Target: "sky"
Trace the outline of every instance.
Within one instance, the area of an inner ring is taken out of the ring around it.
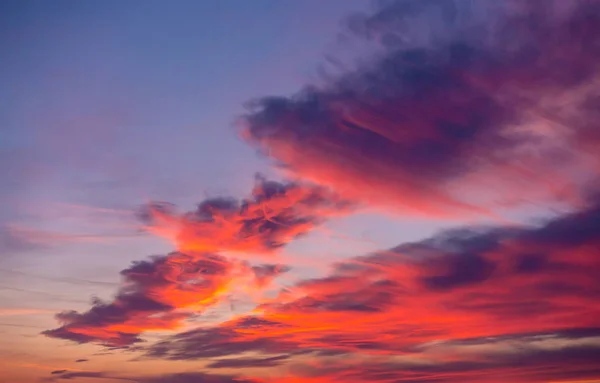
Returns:
[[[311,0],[133,1],[13,0],[0,4],[0,176],[0,382],[279,383],[519,382],[528,383],[600,382],[600,284],[600,258],[599,145],[600,3],[595,0],[502,1],[440,0]]]

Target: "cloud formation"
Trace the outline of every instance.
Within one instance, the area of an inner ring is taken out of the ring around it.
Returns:
[[[195,372],[187,373],[169,374],[153,376],[122,376],[117,374],[98,371],[71,371],[61,370],[60,372],[56,372],[57,376],[53,376],[49,381],[68,380],[84,378],[89,379],[103,379],[119,380],[138,383],[228,383],[261,383],[255,380],[242,379],[237,377],[228,375],[208,374]]]
[[[272,252],[313,229],[330,216],[349,212],[352,205],[325,188],[311,185],[270,181],[258,174],[250,198],[239,201],[232,198],[209,198],[200,203],[195,210],[184,214],[178,214],[172,205],[165,203],[155,203],[144,207],[140,213],[140,218],[147,223],[147,229],[151,232],[170,239],[179,251],[211,252],[220,251],[262,254]]]
[[[144,383],[196,383],[200,382],[205,383],[261,383],[257,381],[245,379],[229,375],[211,374],[196,372],[181,373],[160,375],[136,376],[121,375],[113,373],[101,371],[79,371],[57,370],[51,372],[52,377],[44,380],[51,381],[84,379],[101,379],[120,380],[129,382]]]
[[[262,264],[256,265],[207,251],[271,253],[282,247],[289,241],[311,230],[329,214],[342,212],[350,206],[322,188],[274,182],[258,177],[250,199],[239,202],[232,199],[209,199],[202,202],[195,211],[179,216],[166,204],[153,204],[142,209],[140,216],[151,230],[166,235],[173,239],[180,251],[137,262],[121,272],[123,283],[114,300],[107,302],[96,299],[91,309],[83,314],[69,310],[56,315],[61,327],[42,333],[47,336],[83,343],[94,342],[109,346],[128,346],[142,341],[140,334],[147,331],[173,330],[181,327],[185,320],[226,299],[235,291],[256,296],[279,275],[288,269],[278,264]]]
[[[142,331],[174,329],[181,325],[183,320],[190,316],[191,312],[177,312],[178,308],[187,308],[194,305],[199,308],[214,303],[219,292],[229,280],[229,272],[233,266],[222,257],[202,254],[194,257],[179,253],[171,253],[169,255],[135,263],[121,272],[124,280],[123,285],[113,301],[107,303],[97,299],[90,310],[84,313],[66,311],[56,315],[56,319],[63,325],[57,329],[45,331],[43,335],[84,343],[97,341],[109,346],[124,346],[142,341],[138,336]]]
[[[314,378],[315,382],[337,381],[354,382],[397,382],[430,381],[435,382],[492,381],[489,377],[511,375],[517,382],[544,382],[548,380],[598,378],[600,373],[593,361],[600,353],[600,284],[597,278],[600,262],[597,252],[600,241],[595,229],[600,219],[600,206],[596,205],[586,210],[557,218],[539,227],[468,228],[451,230],[420,242],[403,244],[392,249],[354,258],[335,265],[329,276],[305,280],[285,290],[273,301],[260,306],[255,315],[240,318],[216,326],[181,333],[147,347],[147,357],[177,360],[216,358],[212,367],[249,368],[247,353],[259,353],[270,367],[294,366],[294,360],[309,358],[311,367],[299,367],[299,378]],[[342,362],[344,358],[356,359],[360,364]],[[260,360],[253,360],[255,368],[261,366]]]
[[[242,137],[298,177],[331,187],[344,196],[378,206],[395,207],[400,211],[440,217],[464,214],[488,214],[497,207],[520,206],[524,201],[580,203],[582,191],[577,186],[598,172],[598,74],[600,70],[600,6],[594,1],[576,0],[568,3],[548,1],[431,1],[405,0],[385,2],[375,13],[350,17],[345,33],[366,42],[371,56],[351,69],[328,76],[324,84],[305,88],[292,97],[269,96],[254,101],[242,122]]]

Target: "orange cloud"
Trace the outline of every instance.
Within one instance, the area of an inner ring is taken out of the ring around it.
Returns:
[[[155,203],[145,207],[141,214],[143,218],[148,224],[146,228],[150,232],[170,239],[180,252],[205,252],[224,251],[240,253],[269,253],[283,246],[292,240],[310,231],[330,216],[348,212],[351,205],[326,189],[321,187],[290,183],[281,183],[267,180],[258,175],[250,198],[239,202],[230,198],[214,198],[206,200],[199,204],[196,210],[185,214],[177,214],[171,205],[162,203]]]
[[[257,299],[274,278],[288,269],[280,265],[252,265],[247,262],[225,257],[214,252],[235,252],[272,253],[293,239],[311,230],[328,216],[348,209],[349,205],[324,189],[319,187],[274,182],[258,177],[250,199],[241,201],[220,198],[203,201],[196,211],[177,216],[167,204],[152,204],[141,211],[140,216],[148,225],[149,230],[172,239],[180,251],[138,262],[121,272],[123,283],[114,300],[106,302],[97,299],[89,311],[82,313],[66,311],[56,315],[61,327],[43,332],[47,336],[71,340],[82,343],[94,342],[109,346],[127,346],[142,341],[140,334],[149,331],[174,330],[181,328],[186,320],[227,299],[235,292]]]
[[[494,381],[494,376],[512,376],[516,382],[544,382],[549,379],[570,378],[597,378],[600,374],[593,361],[600,355],[600,316],[598,271],[600,263],[596,250],[600,244],[596,231],[600,216],[600,207],[556,219],[540,227],[453,230],[420,242],[401,245],[391,250],[360,257],[337,264],[329,277],[305,280],[282,292],[276,299],[260,306],[252,316],[241,317],[217,326],[184,332],[148,347],[147,355],[151,357],[180,360],[230,357],[224,364],[248,366],[245,353],[260,353],[266,358],[288,356],[270,361],[268,365],[292,366],[307,358],[322,362],[324,366],[317,368],[301,367],[299,373],[290,374],[306,381],[383,382],[412,382],[431,378],[434,382]],[[338,361],[349,357],[359,358],[365,365]],[[253,360],[259,368],[262,360]]]

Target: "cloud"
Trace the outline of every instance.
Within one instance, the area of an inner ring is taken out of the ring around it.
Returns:
[[[147,357],[174,360],[187,360],[213,358],[237,355],[247,352],[261,352],[269,354],[296,353],[298,344],[294,341],[286,341],[284,334],[278,336],[278,332],[285,332],[287,326],[277,322],[254,317],[242,317],[241,319],[225,322],[216,327],[202,328],[176,334],[164,341],[160,341],[150,346],[147,350]],[[247,336],[258,332],[263,332],[265,337]]]
[[[243,379],[238,377],[226,375],[221,375],[201,373],[195,373],[190,373],[169,374],[162,376],[143,378],[138,381],[141,383],[195,383],[199,382],[208,383],[261,383],[257,381],[248,379]]]
[[[252,316],[241,317],[215,326],[192,330],[169,337],[145,348],[148,357],[175,360],[184,360],[229,357],[212,363],[212,368],[246,366],[246,353],[259,353],[265,361],[275,357],[278,365],[291,365],[300,358],[314,358],[313,363],[331,365],[328,359],[344,355],[362,360],[370,366],[375,358],[377,362],[374,368],[342,363],[335,376],[342,382],[397,382],[428,381],[428,376],[432,382],[489,381],[487,377],[511,375],[519,382],[542,382],[567,376],[582,378],[600,377],[600,373],[592,362],[600,350],[600,330],[596,319],[600,313],[600,285],[596,276],[600,266],[600,259],[596,255],[600,237],[587,230],[600,218],[600,207],[596,206],[583,211],[559,217],[540,226],[454,229],[422,241],[400,245],[392,249],[354,258],[335,265],[330,275],[320,278],[304,280],[282,291],[276,299],[260,306]],[[327,369],[323,369],[315,382],[333,380]],[[410,365],[399,368],[396,359],[401,356],[411,358]]]
[[[522,383],[557,381],[590,381],[598,376],[600,372],[595,362],[600,352],[600,348],[576,347],[562,350],[544,351],[540,352],[532,351],[506,357],[496,355],[488,359],[475,357],[469,360],[442,360],[435,363],[425,362],[380,362],[366,361],[353,364],[334,362],[328,366],[296,366],[295,371],[299,372],[300,379],[288,377],[272,381],[276,383],[308,382],[321,383],[333,381],[340,381],[352,383],[374,382],[389,383],[395,382],[410,383],[424,382],[439,383],[479,382],[499,383],[508,381]]]
[[[220,368],[229,368],[227,369],[236,368],[257,368],[274,367],[279,365],[283,361],[290,357],[287,355],[282,355],[266,358],[248,358],[226,359],[221,359],[214,362],[208,365],[207,364],[207,368],[211,368],[215,369]]]
[[[50,373],[54,375],[50,379],[45,380],[51,381],[81,379],[79,378],[98,379],[106,379],[121,380],[134,382],[138,381],[133,379],[121,377],[103,372],[99,371],[77,371],[60,370]]]
[[[88,359],[78,359],[74,361],[77,363],[81,363],[89,361]]]
[[[211,252],[220,251],[242,253],[270,253],[284,246],[289,242],[311,231],[328,217],[349,212],[351,204],[322,187],[293,183],[282,183],[268,180],[258,174],[250,198],[240,201],[230,198],[210,198],[201,202],[195,210],[184,214],[176,213],[174,207],[167,203],[154,203],[144,207],[140,213],[140,218],[147,223],[147,229],[151,232],[171,240],[179,251]]]
[[[598,48],[600,8],[596,2],[574,0],[569,8],[561,2],[522,2],[521,7],[510,7],[510,2],[482,1],[405,1],[388,1],[374,13],[351,17],[345,34],[365,43],[371,56],[351,69],[327,77],[322,85],[307,87],[291,97],[270,96],[255,100],[241,123],[243,138],[297,177],[331,187],[345,197],[377,206],[394,207],[403,212],[440,217],[463,215],[493,214],[494,208],[520,206],[525,202],[560,202],[578,205],[585,194],[582,185],[596,176],[600,158],[597,153],[598,87],[600,68],[600,52]]]
[[[178,311],[178,309],[188,309],[201,310],[221,298],[220,294],[225,290],[232,277],[234,265],[221,256],[208,254],[187,255],[182,253],[171,253],[169,255],[135,263],[121,272],[124,280],[123,286],[111,303],[97,300],[89,311],[82,313],[67,311],[57,314],[57,320],[62,323],[61,327],[42,333],[47,336],[71,340],[79,343],[98,342],[108,346],[124,346],[143,341],[139,336],[143,331],[175,329],[182,325],[183,320],[190,317],[194,311]]]
[[[243,379],[234,376],[210,374],[195,372],[187,373],[169,374],[153,376],[122,376],[118,374],[96,371],[72,371],[60,370],[60,372],[56,372],[57,376],[53,376],[50,381],[77,379],[82,378],[89,378],[106,379],[127,381],[139,383],[196,383],[200,382],[205,383],[261,383],[255,380]]]
[[[240,202],[230,199],[208,199],[200,203],[197,210],[183,215],[177,215],[169,204],[151,204],[140,211],[140,217],[148,226],[149,230],[172,238],[180,251],[136,262],[121,272],[123,284],[113,301],[96,300],[88,312],[65,311],[56,315],[61,327],[43,332],[47,336],[82,343],[94,342],[107,346],[128,346],[142,341],[141,334],[148,331],[174,330],[181,328],[186,320],[214,305],[227,299],[235,291],[256,298],[279,275],[289,270],[284,266],[275,264],[256,265],[207,251],[272,253],[293,239],[308,232],[323,221],[328,215],[344,211],[350,206],[322,188],[291,183],[284,184],[257,177],[251,198]]]

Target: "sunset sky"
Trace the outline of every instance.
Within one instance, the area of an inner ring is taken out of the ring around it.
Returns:
[[[598,0],[296,0],[143,1],[7,0],[0,4],[0,203],[0,383],[66,382],[81,383],[460,383],[600,383],[600,4]]]

